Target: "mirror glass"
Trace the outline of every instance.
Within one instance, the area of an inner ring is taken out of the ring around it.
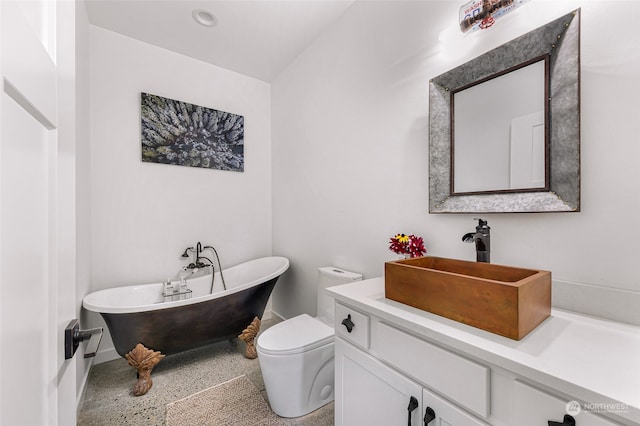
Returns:
[[[580,199],[580,59],[579,44],[580,22],[578,9],[432,79],[429,88],[429,213],[458,213],[579,211]],[[516,137],[520,132],[525,138]]]
[[[452,182],[454,194],[502,191],[542,190],[547,189],[546,123],[546,56],[530,64],[526,63],[507,72],[458,90],[452,94]]]

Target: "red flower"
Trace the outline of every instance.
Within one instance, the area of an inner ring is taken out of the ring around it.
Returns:
[[[390,241],[389,249],[395,253],[400,254],[408,254],[411,258],[423,256],[427,251],[424,245],[423,239],[414,235],[398,234],[391,238]]]

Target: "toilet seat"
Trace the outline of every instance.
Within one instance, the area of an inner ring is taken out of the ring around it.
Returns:
[[[290,355],[308,351],[334,342],[334,329],[321,321],[306,314],[303,314],[298,316],[274,325],[258,336],[258,352],[273,355]]]

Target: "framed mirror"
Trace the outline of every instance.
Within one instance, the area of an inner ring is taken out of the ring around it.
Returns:
[[[580,193],[580,90],[579,9],[568,14],[432,79],[430,83],[429,104],[429,213],[546,212],[564,212],[579,211]]]
[[[548,118],[548,54],[479,81],[455,90],[451,96],[451,163],[452,195],[475,194],[502,192],[548,191]],[[477,170],[481,165],[481,173]]]

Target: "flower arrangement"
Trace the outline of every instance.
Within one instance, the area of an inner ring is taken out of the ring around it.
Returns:
[[[414,235],[396,234],[394,237],[390,238],[390,242],[389,249],[395,253],[411,258],[423,256],[427,251],[424,245],[423,238]]]

